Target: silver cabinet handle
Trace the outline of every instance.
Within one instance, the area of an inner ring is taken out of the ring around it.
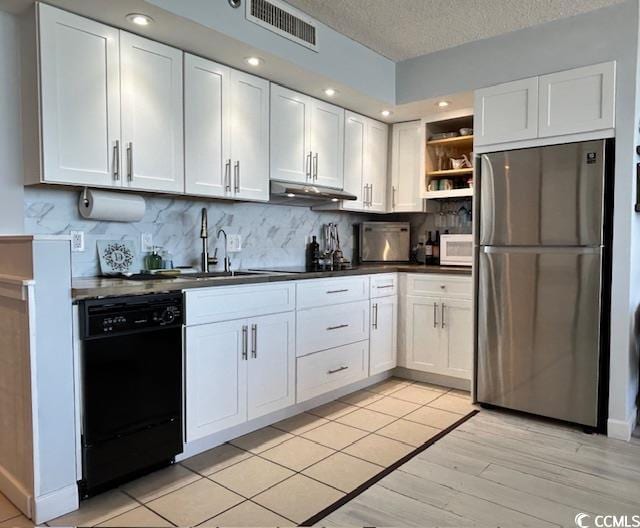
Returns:
[[[133,181],[133,143],[129,141],[127,148],[127,179],[129,182]]]
[[[305,158],[305,175],[307,180],[312,178],[312,155],[314,154],[310,150],[308,154]]]
[[[120,180],[120,144],[119,140],[116,140],[113,150],[113,169],[112,167],[113,174],[113,178],[116,182]]]
[[[318,178],[318,153],[315,153],[314,157],[313,158],[313,179],[315,182]]]
[[[247,360],[248,358],[248,329],[247,325],[243,325],[242,328],[242,360]]]
[[[371,207],[372,207],[373,194],[373,184],[370,184],[369,187],[369,191],[368,206]]]
[[[363,205],[365,208],[368,204],[368,184],[366,184],[364,185],[363,194]]]
[[[327,329],[325,330],[330,331],[345,328],[349,327],[349,324],[342,324],[340,325],[327,327]]]
[[[234,190],[236,193],[240,192],[240,164],[239,160],[235,162],[234,169]]]
[[[257,324],[252,324],[252,358],[257,358]]]
[[[350,290],[348,289],[340,289],[336,290],[330,290],[326,291],[327,294],[331,294],[347,292]]]
[[[438,324],[437,319],[437,303],[434,302],[433,307],[433,318],[434,322],[433,324],[434,328],[437,328]]]
[[[395,209],[396,204],[395,199],[396,191],[396,187],[394,186],[392,186],[392,209]]]
[[[445,328],[446,324],[445,323],[445,311],[446,305],[443,303],[441,306],[441,328]]]
[[[231,159],[228,159],[225,164],[224,182],[225,192],[230,192],[231,190]]]
[[[342,371],[347,370],[349,367],[345,365],[344,365],[332,370],[327,371],[328,374],[333,374]]]
[[[374,318],[373,327],[374,329],[378,329],[378,305],[377,303],[373,305],[374,313]]]
[[[395,286],[393,285],[384,285],[382,286],[376,286],[377,289],[381,289],[392,288]]]

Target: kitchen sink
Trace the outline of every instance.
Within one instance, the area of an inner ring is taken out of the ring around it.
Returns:
[[[262,274],[258,272],[242,271],[217,271],[215,272],[203,272],[183,273],[179,278],[190,279],[201,279],[216,278],[230,277],[249,276],[258,275]]]

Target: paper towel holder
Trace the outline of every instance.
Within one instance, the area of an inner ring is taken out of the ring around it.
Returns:
[[[87,195],[88,188],[86,185],[83,190],[82,197],[83,202],[86,208],[89,204],[89,201]]]

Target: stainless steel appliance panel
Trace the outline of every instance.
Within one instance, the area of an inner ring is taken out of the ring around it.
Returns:
[[[604,141],[585,142],[492,153],[481,156],[481,171],[480,194],[481,198],[480,245],[518,245],[581,246],[598,245],[602,244],[604,165]]]
[[[361,262],[404,262],[409,260],[410,254],[410,224],[407,222],[364,222],[360,224],[359,235],[359,257]]]
[[[478,301],[478,357],[477,398],[481,402],[591,426],[597,423],[597,406],[601,288],[601,248],[522,248],[480,247],[480,267]]]

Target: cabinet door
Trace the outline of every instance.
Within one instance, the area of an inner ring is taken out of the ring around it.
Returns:
[[[539,80],[539,136],[544,137],[614,128],[615,124],[615,61],[599,64],[541,76]]]
[[[406,340],[407,368],[425,371],[440,370],[445,363],[442,352],[441,343],[441,331],[440,326],[441,306],[439,297],[407,295],[406,302],[405,338]]]
[[[182,51],[126,32],[120,32],[121,53],[122,105],[122,137],[124,154],[125,180],[127,187],[144,190],[184,192],[183,137]]]
[[[356,201],[343,201],[343,208],[348,210],[363,211],[366,207],[367,196],[368,188],[364,190],[363,185],[365,170],[365,138],[366,118],[351,112],[346,112],[345,115],[344,186],[344,190],[358,197]]]
[[[410,122],[393,125],[391,207],[392,212],[419,212],[423,210],[420,192],[420,181],[424,177],[425,157],[425,132],[421,121]]]
[[[311,148],[313,152],[312,161],[312,168],[313,180],[315,184],[339,189],[343,189],[344,173],[344,109],[318,100],[312,100],[311,139]]]
[[[384,297],[371,300],[371,316],[370,347],[370,357],[369,376],[392,369],[397,365],[397,310],[398,306],[397,296]]]
[[[185,59],[184,99],[185,123],[185,192],[190,194],[219,197],[230,196],[232,191],[231,182],[231,164],[229,148],[229,68],[201,58],[186,54]]]
[[[249,319],[250,333],[248,371],[248,418],[252,419],[286,407],[295,403],[295,312],[291,312]]]
[[[441,308],[441,326],[443,330],[442,343],[443,352],[446,363],[443,367],[447,369],[447,374],[467,379],[471,379],[473,355],[473,335],[472,304],[471,300],[460,300],[443,298]]]
[[[270,178],[283,181],[303,183],[310,182],[311,172],[310,124],[311,116],[311,99],[305,95],[287,89],[275,84],[271,84],[270,146]]]
[[[121,186],[121,177],[117,150],[120,138],[120,79],[119,34],[118,30],[43,4],[38,4],[39,19],[41,107],[43,162],[43,181],[98,186]]]
[[[229,68],[192,55],[184,55],[184,107],[185,177],[185,191],[189,194],[224,197],[231,194],[231,156],[229,152]]]
[[[388,125],[372,120],[368,120],[367,135],[365,182],[369,187],[369,205],[367,210],[383,213],[387,211],[388,164]]]
[[[260,201],[268,201],[269,197],[269,82],[259,78],[236,70],[232,70],[231,77],[231,151],[233,175],[234,197],[242,199]]]
[[[189,442],[244,422],[247,418],[247,360],[243,359],[243,330],[246,326],[246,320],[187,327],[185,341],[185,363],[186,435]]]
[[[538,137],[538,77],[501,84],[475,91],[475,134],[474,141],[475,145],[484,145],[531,139]]]

